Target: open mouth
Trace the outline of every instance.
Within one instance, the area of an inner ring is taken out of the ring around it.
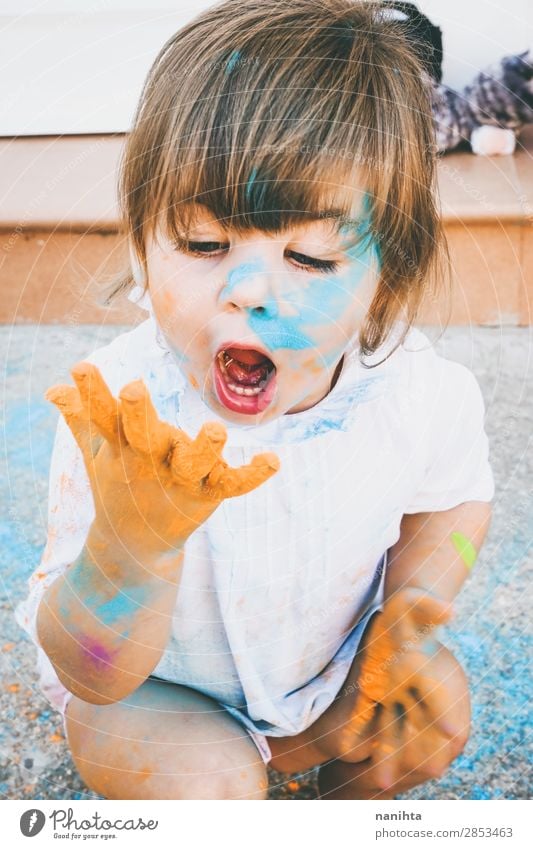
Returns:
[[[220,349],[215,358],[215,387],[219,401],[231,411],[249,414],[261,413],[269,406],[276,392],[276,366],[264,352],[250,347],[244,347],[231,344]]]

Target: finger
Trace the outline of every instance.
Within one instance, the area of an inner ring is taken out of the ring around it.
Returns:
[[[421,771],[432,755],[431,744],[425,727],[419,728],[406,719],[403,726],[403,741],[400,767],[397,774],[396,792],[401,792],[425,781],[431,776],[431,768],[426,772]]]
[[[279,458],[272,452],[255,455],[249,464],[236,468],[219,465],[213,469],[208,478],[207,487],[216,497],[223,498],[233,497],[247,493],[258,487],[272,476],[280,468]]]
[[[136,380],[123,387],[119,394],[121,422],[127,441],[135,452],[146,460],[162,462],[168,457],[175,439],[176,431],[171,425],[160,420],[150,398],[148,391],[142,380]]]
[[[72,368],[71,373],[79,392],[81,400],[88,417],[104,438],[113,446],[118,446],[120,430],[118,410],[118,402],[111,393],[98,368],[90,362],[82,361]]]
[[[454,721],[454,701],[448,688],[435,680],[421,676],[417,681],[417,687],[408,688],[406,692],[406,699],[411,698],[409,709],[415,711],[420,710],[424,716],[425,724],[432,724],[445,736],[449,738],[453,737],[460,731],[461,725],[460,720]]]
[[[216,464],[220,463],[222,451],[227,438],[226,428],[219,422],[208,422],[203,425],[195,439],[189,442],[181,441],[175,445],[170,461],[172,471],[178,480],[188,483],[197,482],[208,476]]]
[[[450,761],[449,740],[445,737],[433,726],[426,722],[420,726],[412,726],[409,722],[406,734],[409,742],[406,751],[406,764],[409,768],[410,776],[416,776],[420,782],[440,777]]]
[[[360,689],[358,695],[346,726],[346,731],[352,735],[362,735],[369,730],[370,724],[375,717],[377,709],[377,703],[371,699]]]
[[[78,391],[76,387],[64,384],[59,384],[51,387],[45,392],[45,398],[56,406],[63,417],[82,453],[86,462],[92,457],[92,443],[88,420]]]
[[[392,709],[382,705],[379,717],[376,738],[373,744],[372,756],[374,764],[374,776],[377,786],[383,790],[387,790],[396,783],[398,776],[398,762],[402,755],[403,743],[403,734],[399,718]]]

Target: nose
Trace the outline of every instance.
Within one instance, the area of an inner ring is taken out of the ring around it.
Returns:
[[[279,311],[272,284],[272,274],[268,270],[264,262],[257,260],[252,260],[247,262],[242,262],[231,269],[228,273],[226,282],[219,295],[219,302],[223,304],[229,304],[240,309],[245,310],[263,318],[275,318]]]

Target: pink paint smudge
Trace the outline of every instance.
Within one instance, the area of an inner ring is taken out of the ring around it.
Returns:
[[[84,654],[88,661],[94,665],[100,667],[112,664],[113,657],[116,652],[110,652],[102,645],[97,641],[90,637],[83,637],[80,641]]]

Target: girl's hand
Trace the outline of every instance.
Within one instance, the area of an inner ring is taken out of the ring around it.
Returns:
[[[217,422],[205,423],[194,440],[179,429],[159,419],[143,382],[139,380],[127,384],[115,400],[96,366],[83,360],[70,371],[77,386],[57,385],[47,391],[46,398],[58,407],[81,450],[91,485],[96,514],[94,526],[100,538],[124,547],[133,558],[164,555],[182,547],[189,535],[213,513],[222,500],[249,492],[270,478],[279,469],[279,460],[274,453],[257,454],[249,465],[231,469],[221,456],[226,437],[224,425]]]
[[[367,765],[365,780],[372,786],[385,790],[392,788],[399,792],[427,780],[441,777],[451,762],[462,750],[468,737],[469,723],[469,704],[468,689],[462,669],[452,654],[443,645],[437,644],[426,654],[423,672],[424,681],[428,682],[431,693],[431,708],[427,696],[416,701],[416,693],[409,693],[410,699],[401,700],[393,704],[383,703],[379,705],[374,722],[374,733],[371,746],[371,766]]]
[[[375,616],[369,628],[359,681],[359,689],[369,702],[390,706],[402,704],[406,710],[422,701],[434,720],[438,722],[442,700],[445,696],[445,687],[428,672],[428,657],[432,655],[435,643],[432,633],[437,626],[447,621],[451,615],[451,606],[420,589],[408,588],[397,592],[386,601],[382,612]]]
[[[371,755],[385,762],[396,745],[403,747],[408,736],[430,729],[431,744],[436,743],[438,737],[452,738],[457,731],[450,718],[453,714],[456,695],[446,680],[439,677],[435,659],[438,655],[439,645],[433,638],[432,633],[435,627],[450,618],[450,606],[419,589],[410,588],[397,592],[386,601],[383,611],[375,615],[368,629],[361,654],[354,663],[356,697],[342,703],[342,729],[337,737],[336,756],[346,760],[359,761]]]

